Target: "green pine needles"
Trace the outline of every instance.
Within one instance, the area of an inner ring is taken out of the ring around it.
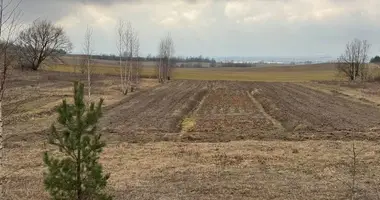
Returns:
[[[102,114],[101,109],[103,98],[96,105],[92,103],[87,107],[84,98],[84,84],[76,82],[74,84],[74,104],[70,105],[64,99],[57,111],[59,115],[57,120],[58,124],[56,127],[53,123],[49,137],[49,143],[54,146],[58,147],[59,153],[52,153],[45,152],[43,159],[48,169],[45,175],[44,183],[52,198],[56,200],[108,200],[112,197],[103,192],[110,174],[104,175],[102,167],[99,163],[99,155],[106,144],[100,140],[101,134],[97,132],[97,123]]]

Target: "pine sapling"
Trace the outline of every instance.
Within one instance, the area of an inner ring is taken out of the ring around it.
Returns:
[[[84,100],[84,84],[76,82],[74,84],[74,104],[69,104],[65,99],[57,110],[58,114],[57,125],[53,124],[49,136],[49,143],[58,148],[58,152],[45,152],[43,159],[48,169],[44,176],[44,182],[46,190],[50,193],[52,199],[61,200],[107,200],[112,198],[103,192],[110,174],[104,174],[101,164],[99,164],[99,156],[105,144],[101,140],[101,134],[97,132],[97,127],[98,121],[102,114],[101,109],[103,98],[97,104],[91,103],[88,107]]]

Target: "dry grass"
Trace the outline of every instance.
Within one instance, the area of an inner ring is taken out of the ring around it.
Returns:
[[[240,69],[232,70],[228,68],[210,69],[175,69],[173,77],[176,79],[206,80],[228,80],[251,81],[258,81],[281,82],[295,82],[317,80],[333,80],[337,79],[335,70],[325,70],[325,69],[316,71],[305,68],[306,69],[300,68],[293,70],[285,71],[278,67],[271,69],[269,66],[268,68],[248,69]]]
[[[271,81],[294,82],[317,80],[332,80],[341,79],[337,74],[334,65],[330,64],[321,64],[317,65],[291,66],[247,68],[179,68],[173,69],[173,78],[176,79],[205,80],[229,80],[252,81]],[[93,69],[96,74],[119,75],[119,67],[112,65],[95,65]],[[48,70],[52,71],[71,72],[75,71],[73,66],[61,65],[54,65],[46,68]],[[142,76],[147,78],[150,77],[155,77],[155,69],[150,66],[144,66],[142,72]]]
[[[310,141],[296,142],[274,141],[237,141],[228,143],[182,143],[164,142],[145,144],[134,144],[109,142],[101,159],[106,171],[111,172],[109,192],[115,195],[115,199],[279,199],[347,199],[349,195],[348,184],[350,180],[350,154],[351,142],[327,141]],[[32,144],[25,142],[14,143],[15,147],[6,152],[8,160],[5,170],[12,171],[6,189],[9,199],[49,199],[43,189],[42,177],[43,167],[41,156],[46,146],[41,143]],[[369,196],[372,200],[375,196],[380,171],[379,167],[380,161],[378,156],[380,145],[375,142],[359,142],[355,143],[359,152],[358,179],[359,197]]]
[[[120,75],[120,69],[118,66],[112,65],[95,65],[93,66],[92,67],[93,73],[97,74],[108,75]],[[80,71],[79,67],[77,67],[69,65],[51,65],[44,68],[44,69],[49,71],[66,72],[71,72],[80,73]],[[146,67],[142,69],[141,74],[142,77],[148,78],[155,75],[154,74],[155,72],[153,67]]]
[[[187,132],[194,128],[194,127],[196,123],[196,119],[192,117],[188,117],[184,119],[181,124],[181,129],[183,132]]]
[[[18,78],[22,75],[15,72],[10,78],[4,102],[5,104],[4,109],[6,138],[16,136],[20,136],[32,132],[39,132],[48,128],[55,118],[55,109],[65,98],[70,102],[72,101],[72,91],[73,84],[69,74],[61,74],[50,72],[35,73],[31,72],[25,72],[25,74],[30,73],[30,76],[25,76],[21,79]],[[91,101],[97,101],[103,97],[105,107],[117,104],[127,97],[120,92],[119,85],[119,80],[112,76],[105,76],[101,77],[94,77]],[[156,86],[158,83],[152,79],[142,79],[139,90],[144,90]],[[47,77],[52,80],[46,80]]]
[[[308,87],[314,89],[322,91],[326,93],[334,94],[344,98],[363,103],[377,106],[380,105],[380,86],[377,82],[367,83],[353,83],[341,82],[337,82],[315,83],[311,82],[309,83],[304,83],[303,85]]]

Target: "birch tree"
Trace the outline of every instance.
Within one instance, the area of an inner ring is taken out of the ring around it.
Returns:
[[[5,134],[3,130],[3,99],[6,88],[6,80],[9,73],[9,68],[15,63],[17,54],[16,53],[16,48],[15,44],[17,39],[14,36],[17,30],[20,26],[18,20],[20,16],[19,6],[22,0],[14,1],[10,1],[6,4],[1,0],[0,3],[0,66],[0,127],[0,172],[3,172],[4,154],[4,138]],[[3,196],[4,194],[3,186],[4,182],[4,177],[0,177],[0,195]]]
[[[128,66],[126,72],[125,76],[125,80],[127,87],[128,88],[132,88],[131,80],[132,78],[132,68],[133,50],[134,32],[132,26],[130,22],[128,22],[127,27],[125,32],[124,43],[125,44],[127,61],[126,65]]]
[[[158,79],[160,83],[163,83],[167,81],[165,80],[170,80],[170,70],[171,72],[170,66],[171,66],[170,62],[175,50],[174,47],[174,43],[170,34],[168,34],[165,38],[161,39],[160,43],[159,44],[159,55],[158,74]]]
[[[135,38],[135,45],[134,49],[135,65],[135,82],[136,88],[139,85],[140,81],[141,64],[139,59],[140,53],[140,41],[138,36],[136,33]]]
[[[134,30],[130,22],[126,23],[120,20],[117,30],[117,37],[118,35],[117,46],[119,57],[120,76],[121,88],[123,94],[127,94],[129,90],[132,92],[138,84],[140,75],[139,70],[139,64],[138,59],[140,46],[137,32]]]
[[[124,71],[126,70],[124,65],[123,63],[124,59],[125,45],[124,46],[125,38],[124,40],[125,34],[125,23],[121,20],[120,19],[117,29],[117,44],[116,44],[119,55],[119,60],[120,78],[120,86],[121,92],[126,95],[128,90],[127,90],[124,77]]]
[[[92,56],[93,52],[92,41],[92,37],[93,31],[91,27],[87,27],[84,40],[83,50],[85,54],[86,58],[87,74],[88,92],[88,102],[91,102],[91,84],[92,86],[91,80],[92,66],[91,68],[92,62]]]

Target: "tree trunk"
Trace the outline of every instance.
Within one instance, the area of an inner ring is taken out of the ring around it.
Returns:
[[[4,145],[3,143],[4,143],[3,137],[4,139],[3,126],[2,109],[2,100],[0,100],[0,171],[3,171],[4,160],[3,155],[4,155],[3,151]],[[0,195],[3,196],[4,194],[4,186],[5,182],[4,177],[0,177]]]
[[[162,73],[163,69],[162,60],[160,57],[159,71],[159,76],[158,80],[159,78],[159,83],[162,83],[162,77],[163,71]]]
[[[82,196],[82,191],[81,184],[82,186],[81,177],[81,159],[80,146],[77,151],[77,178],[76,176],[77,180],[77,200],[81,200],[83,199]],[[79,143],[81,139],[79,136]]]
[[[34,71],[38,71],[37,70],[39,67],[38,63],[37,65],[33,64],[32,67],[33,72]]]
[[[90,64],[90,60],[88,57],[87,64],[87,73],[88,71],[87,75],[88,77],[87,76],[88,80],[88,102],[91,102],[91,79]]]
[[[120,81],[121,85],[121,90],[124,95],[125,93],[124,86],[123,77],[123,73],[122,60],[120,55],[119,65],[120,67],[120,77],[121,83]]]

